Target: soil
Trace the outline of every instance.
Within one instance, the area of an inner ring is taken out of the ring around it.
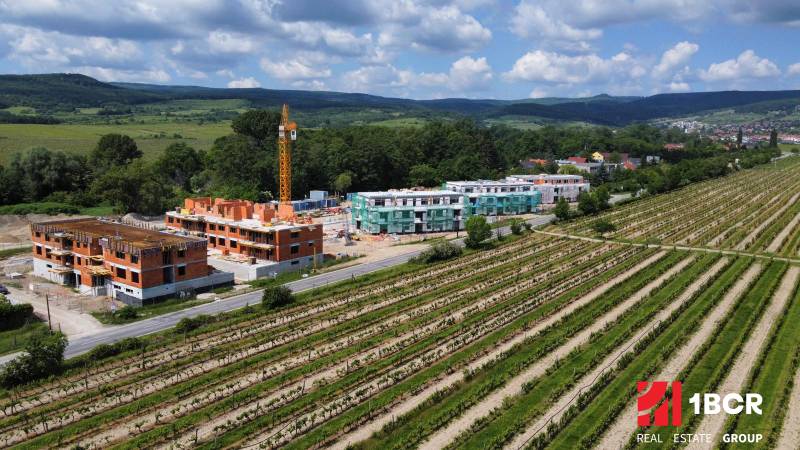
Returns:
[[[759,320],[745,344],[737,356],[735,363],[720,385],[715,391],[721,396],[731,393],[738,393],[742,391],[760,352],[770,335],[771,331],[794,291],[794,288],[800,274],[800,267],[793,266],[788,269],[762,317]],[[713,441],[717,441],[717,436],[722,432],[727,415],[723,414],[705,415],[697,429],[696,433],[711,434]],[[687,448],[693,450],[706,447],[705,445],[691,444]]]
[[[630,269],[596,288],[557,313],[494,349],[489,353],[470,364],[466,370],[477,370],[492,362],[496,358],[517,344],[537,334],[541,331],[582,306],[592,301],[610,289],[656,261],[664,256],[666,252],[659,252]],[[395,418],[416,408],[437,391],[443,390],[463,379],[463,371],[459,371],[448,376],[429,386],[419,393],[408,398],[397,405],[390,411],[381,415],[368,424],[364,424],[357,429],[341,438],[332,447],[336,449],[344,449],[353,443],[365,440]]]
[[[716,329],[717,323],[727,315],[747,283],[743,282],[736,285],[708,315],[701,325],[698,332],[694,334],[686,344],[680,348],[675,356],[670,358],[665,368],[652,379],[661,380],[674,380],[684,368],[686,364],[698,350],[708,339]],[[604,434],[598,448],[623,448],[636,429],[636,423],[637,409],[635,401],[631,401],[617,418],[615,422]],[[703,276],[705,280],[717,272],[727,263],[727,259],[722,259]],[[744,278],[748,281],[750,274],[746,274]],[[758,273],[755,269],[752,276]]]

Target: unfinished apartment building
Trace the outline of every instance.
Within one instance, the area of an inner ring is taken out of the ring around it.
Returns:
[[[467,197],[467,204],[470,210],[469,215],[478,214],[476,215],[493,216],[523,214],[536,212],[541,201],[541,195],[530,182],[508,180],[502,181],[478,180],[476,181],[451,181],[444,183],[444,189],[462,194]]]
[[[91,218],[83,218],[31,223],[31,238],[33,242],[33,259],[34,275],[57,283],[76,287],[83,294],[113,297],[127,304],[138,306],[172,297],[192,295],[219,287],[233,284],[233,274],[216,271],[208,265],[206,258],[206,241],[200,238],[176,235],[130,225]]]
[[[207,239],[209,249],[217,250],[220,255],[213,255],[208,262],[218,268],[234,272],[237,278],[247,280],[307,267],[323,260],[323,226],[319,224],[309,224],[276,222],[274,205],[241,200],[203,197],[185,199],[183,206],[167,212],[164,222],[169,229],[195,235]]]
[[[541,193],[541,202],[544,204],[555,204],[560,198],[564,198],[569,202],[576,202],[580,193],[590,191],[590,183],[585,181],[583,177],[579,175],[557,174],[537,174],[535,175],[512,175],[507,177],[505,181],[514,182],[522,182],[532,184],[532,188],[536,191]]]
[[[451,191],[424,191],[398,190],[397,191],[361,192],[352,195],[352,223],[356,228],[372,234],[385,233],[419,233],[463,230],[468,211],[464,195]]]

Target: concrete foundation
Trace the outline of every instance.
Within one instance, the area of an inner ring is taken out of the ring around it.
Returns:
[[[254,264],[250,264],[245,262],[238,262],[217,258],[213,256],[208,256],[208,264],[220,271],[232,273],[234,278],[241,281],[252,281],[261,278],[270,277],[282,273],[299,270],[313,266],[313,256],[302,257],[280,262],[276,262],[259,260]],[[323,254],[317,254],[317,264],[323,263]]]

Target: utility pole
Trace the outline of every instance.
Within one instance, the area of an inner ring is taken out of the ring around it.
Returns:
[[[52,325],[50,312],[49,299],[49,294],[46,294],[46,303],[48,319],[48,327],[50,332],[52,332]]]

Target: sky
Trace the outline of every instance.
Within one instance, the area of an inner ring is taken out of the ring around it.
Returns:
[[[223,0],[0,0],[0,73],[81,73],[101,80],[239,88],[258,87],[280,89],[330,90],[422,99],[456,97],[514,99],[560,96],[577,97],[601,94],[646,96],[658,93],[695,91],[800,89],[800,0]]]

